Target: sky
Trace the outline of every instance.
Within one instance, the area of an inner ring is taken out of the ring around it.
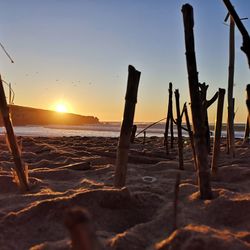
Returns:
[[[102,121],[120,121],[123,115],[124,101],[129,63],[141,72],[135,118],[136,121],[147,122],[156,121],[166,116],[168,97],[168,83],[173,81],[173,87],[180,90],[181,104],[189,100],[189,94],[185,55],[183,22],[181,7],[188,1],[176,0],[23,0],[0,0],[1,5],[0,26],[0,41],[15,61],[13,65],[1,49],[0,52],[0,72],[4,80],[11,83],[15,93],[14,104],[49,109],[54,109],[58,103],[64,103],[67,107],[69,112],[96,116]],[[200,81],[209,84],[208,97],[212,97],[219,88],[227,88],[228,72],[229,27],[222,23],[227,12],[222,0],[188,0],[194,9],[196,54]],[[245,92],[246,84],[250,83],[250,72],[245,55],[241,52],[240,48],[242,41],[241,36],[236,29],[236,54],[234,95],[236,99],[235,106],[236,111],[235,122],[246,122],[247,111],[245,103]],[[241,17],[250,17],[250,1],[242,0],[231,0],[237,11]],[[215,117],[216,103],[209,111],[209,120],[214,123]],[[243,22],[250,33],[250,19]],[[226,110],[227,102],[225,102],[224,122],[226,120]]]

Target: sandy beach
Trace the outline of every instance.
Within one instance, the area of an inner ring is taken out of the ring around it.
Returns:
[[[0,207],[1,215],[0,232],[0,245],[2,250],[19,249],[70,249],[70,240],[69,233],[64,225],[64,217],[65,209],[75,206],[86,207],[92,216],[97,236],[103,249],[134,249],[138,250],[147,249],[230,249],[241,250],[250,248],[250,201],[249,196],[250,178],[249,159],[250,155],[249,146],[243,145],[241,141],[236,142],[236,157],[232,160],[225,152],[225,144],[222,150],[218,175],[212,179],[214,199],[203,201],[197,197],[197,181],[194,169],[191,150],[188,143],[184,143],[184,171],[178,170],[177,148],[173,149],[170,155],[166,156],[163,144],[163,138],[154,137],[148,138],[144,146],[140,137],[131,145],[126,188],[120,189],[113,189],[114,166],[117,138],[83,137],[18,137],[18,141],[22,146],[22,155],[29,168],[29,177],[31,189],[28,193],[21,193],[14,182],[11,170],[13,166],[12,159],[3,136],[0,143],[0,160],[1,164],[0,179]],[[181,175],[181,179],[178,203],[177,231],[173,232],[173,210],[174,188],[178,171]]]

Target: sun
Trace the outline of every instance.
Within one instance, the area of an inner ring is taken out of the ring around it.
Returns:
[[[55,108],[56,111],[62,113],[64,113],[68,111],[67,106],[66,105],[62,103],[58,103]]]

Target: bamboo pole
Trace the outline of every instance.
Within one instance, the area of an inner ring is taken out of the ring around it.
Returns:
[[[213,175],[214,173],[215,175],[217,171],[217,167],[220,151],[220,147],[221,133],[222,127],[223,109],[224,101],[225,89],[219,89],[219,92],[217,108],[217,116],[215,130],[214,135],[213,150],[213,154],[211,167]]]
[[[231,0],[223,0],[223,1],[234,21],[237,26],[237,27],[242,35],[243,39],[243,43],[241,49],[246,55],[248,59],[248,63],[250,68],[250,38],[248,33],[242,22],[239,17],[233,6],[230,1]]]
[[[228,152],[233,158],[235,155],[235,150],[234,139],[235,141],[234,134],[234,115],[233,94],[234,78],[235,58],[235,24],[233,19],[231,15],[230,16],[230,25],[229,46],[229,58],[228,79],[228,93],[227,91],[228,97],[228,110],[227,131],[227,140],[228,144],[227,149],[228,147]]]
[[[180,170],[184,170],[183,164],[184,166],[183,159],[183,146],[182,131],[181,124],[182,122],[180,110],[180,102],[179,100],[180,96],[179,91],[177,88],[174,93],[175,93],[176,105],[177,122],[178,140],[178,146],[179,164],[179,168]]]
[[[194,161],[195,170],[197,170],[196,155],[194,143],[194,139],[193,134],[191,127],[189,118],[188,111],[186,104],[185,104],[184,108],[184,112],[185,116],[186,124],[187,127],[190,140],[190,142],[192,150]]]
[[[203,111],[200,97],[199,88],[199,84],[197,68],[196,61],[194,39],[193,26],[194,28],[193,10],[192,6],[188,4],[184,4],[182,8],[183,17],[184,23],[185,43],[186,49],[186,58],[190,92],[193,127],[195,148],[197,161],[198,171],[198,181],[200,196],[201,199],[212,199],[212,194],[210,182],[210,173],[208,165],[208,156],[204,126],[204,120],[202,112]]]
[[[29,191],[28,180],[25,174],[25,165],[21,158],[21,153],[15,136],[13,128],[9,111],[9,107],[8,107],[5,95],[2,80],[0,75],[0,109],[2,116],[3,122],[6,129],[7,136],[11,152],[13,156],[13,158],[15,165],[15,171],[17,175],[19,182],[21,190],[25,191]]]
[[[140,77],[141,72],[137,71],[133,66],[129,65],[128,70],[128,77],[126,94],[125,99],[125,107],[123,116],[123,120],[120,133],[120,138],[118,144],[117,152],[116,165],[114,181],[114,186],[119,188],[125,186],[127,169],[128,155],[130,143],[130,139],[134,116],[136,103],[137,103],[137,95]]]
[[[170,81],[169,86],[169,92],[168,109],[166,122],[165,129],[164,138],[164,142],[166,149],[166,154],[169,154],[168,135],[169,126],[171,121],[172,113],[172,84]]]

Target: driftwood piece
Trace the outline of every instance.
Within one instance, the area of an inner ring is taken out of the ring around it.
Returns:
[[[215,130],[214,134],[213,153],[211,169],[213,174],[216,174],[217,170],[218,161],[220,152],[220,144],[222,125],[223,111],[224,101],[225,89],[219,89],[219,93],[217,109],[217,116]]]
[[[208,164],[208,154],[206,142],[206,137],[204,127],[204,121],[202,112],[203,112],[201,100],[199,90],[199,84],[197,68],[196,61],[194,39],[193,26],[194,28],[193,10],[192,6],[188,4],[182,5],[182,9],[184,24],[185,41],[186,53],[186,57],[188,76],[191,102],[192,118],[193,122],[194,140],[197,160],[198,172],[198,180],[200,196],[201,199],[212,199],[212,194],[210,182],[210,172]]]
[[[168,134],[169,126],[172,121],[173,112],[172,111],[172,84],[170,81],[169,86],[169,92],[168,109],[166,123],[165,127],[164,140],[164,144],[166,148],[166,154],[169,154],[168,136]]]
[[[14,132],[10,115],[9,108],[7,104],[5,95],[2,80],[0,75],[0,109],[2,116],[3,122],[6,129],[7,137],[10,149],[13,156],[13,158],[15,165],[15,171],[17,175],[20,186],[20,187],[23,191],[27,191],[29,190],[28,179],[28,173],[25,174],[25,163],[23,161],[21,157],[21,153],[15,136]],[[27,172],[29,170],[27,169],[26,169]]]
[[[178,140],[178,147],[179,165],[179,169],[182,170],[184,169],[183,164],[184,166],[183,159],[183,146],[182,131],[181,124],[182,122],[180,110],[180,100],[179,102],[180,96],[179,91],[177,88],[174,93],[175,93],[176,105],[177,122]]]
[[[114,181],[114,186],[119,188],[125,186],[127,169],[128,155],[129,148],[130,144],[130,139],[133,123],[135,108],[137,101],[137,95],[139,83],[141,72],[137,71],[133,66],[129,65],[128,70],[128,78],[126,94],[125,99],[125,106],[122,125],[121,128],[117,151],[116,165]]]
[[[184,112],[185,116],[186,124],[187,127],[190,140],[190,142],[192,150],[194,160],[195,170],[197,170],[196,155],[195,149],[194,142],[193,132],[191,128],[189,117],[187,107],[185,102],[184,106],[185,104],[184,108]]]
[[[223,1],[234,21],[239,30],[242,35],[243,39],[243,43],[241,49],[246,55],[248,59],[249,69],[250,67],[250,38],[248,33],[242,22],[234,8],[230,1],[231,0],[223,0]]]

